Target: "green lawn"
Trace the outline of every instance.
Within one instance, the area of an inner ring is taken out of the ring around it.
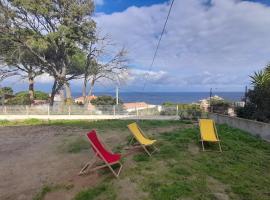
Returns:
[[[107,199],[120,199],[120,195],[125,195],[125,190],[134,195],[134,199],[172,200],[180,199],[187,200],[196,199],[200,200],[212,199],[223,200],[227,199],[252,200],[270,200],[270,143],[264,141],[240,130],[231,128],[225,125],[220,125],[217,127],[220,138],[223,151],[222,154],[216,151],[208,152],[202,152],[200,144],[198,141],[199,133],[198,127],[194,126],[190,126],[186,128],[179,127],[171,131],[165,132],[154,136],[158,141],[158,146],[161,151],[156,153],[150,158],[143,152],[139,152],[127,158],[123,159],[124,170],[119,179],[115,179],[108,170],[99,172],[105,177],[103,182],[94,187],[83,189],[74,196],[74,200]],[[128,121],[115,120],[91,122],[87,121],[57,121],[45,122],[32,120],[32,122],[23,122],[17,123],[17,125],[30,124],[56,125],[63,126],[78,126],[86,128],[93,127],[105,130],[114,129],[124,130]],[[142,121],[140,124],[144,130],[153,129],[159,127],[169,127],[179,124],[185,127],[188,122],[170,121]],[[75,145],[71,144],[71,153],[75,152],[80,154],[80,143],[84,147],[86,143],[79,141],[75,141]],[[214,150],[218,149],[216,145],[207,145],[206,148]],[[10,121],[8,125],[14,125]]]

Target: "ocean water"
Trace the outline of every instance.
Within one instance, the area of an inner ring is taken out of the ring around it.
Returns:
[[[145,102],[149,104],[154,104],[158,105],[164,103],[164,102],[185,103],[192,103],[209,97],[209,92],[125,92],[119,93],[119,98],[124,102]],[[239,101],[243,98],[244,94],[245,93],[239,92],[213,92],[212,96],[217,95],[223,98],[228,101],[234,102],[235,101]],[[115,97],[115,93],[97,92],[93,94],[97,96],[103,95],[107,95]],[[77,92],[76,97],[80,96],[82,95],[78,93]]]

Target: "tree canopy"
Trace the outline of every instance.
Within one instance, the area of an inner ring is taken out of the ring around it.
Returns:
[[[246,96],[247,102],[244,108],[239,108],[237,113],[239,117],[249,118],[250,119],[254,119],[265,122],[270,122],[270,64],[268,64],[264,69],[258,72],[255,72],[254,75],[250,76],[251,78],[251,82],[253,86],[253,89],[251,89],[247,92]]]
[[[74,73],[74,64],[71,59],[88,43],[94,39],[96,25],[92,18],[94,7],[92,0],[63,0],[59,1],[47,0],[18,0],[12,1],[0,0],[0,43],[2,47],[2,56],[10,55],[10,51],[13,53],[18,51],[18,49],[23,49],[23,51],[31,54],[30,60],[31,64],[37,65],[49,74],[54,77],[55,81],[52,90],[51,100],[53,103],[53,98],[57,91],[65,86],[67,90],[67,98],[71,98],[69,83],[69,81],[77,77],[78,74]]]
[[[83,96],[86,96],[86,89],[89,82],[89,94],[91,95],[95,82],[100,79],[106,79],[118,81],[121,73],[127,69],[125,56],[126,52],[123,48],[109,56],[105,50],[107,46],[111,45],[107,37],[99,37],[96,30],[96,24],[92,17],[94,10],[94,5],[92,0],[63,0],[59,1],[49,0],[0,0],[0,80],[15,75],[19,75],[23,78],[28,77],[30,101],[34,101],[34,79],[38,76],[45,73],[53,77],[54,81],[51,90],[50,102],[53,104],[55,95],[61,90],[65,90],[66,102],[72,102],[72,98],[70,84],[71,80],[82,78],[84,80],[83,87]]]

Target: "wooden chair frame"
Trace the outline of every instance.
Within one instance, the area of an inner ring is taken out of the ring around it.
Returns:
[[[218,143],[219,147],[219,152],[222,152],[222,150],[219,137],[217,131],[215,123],[215,121],[213,121],[214,130],[217,140],[218,141],[212,141],[210,142],[217,143]],[[204,146],[204,142],[208,142],[209,141],[205,141],[203,140],[201,132],[200,133],[200,137],[201,137],[200,141],[202,146],[203,151],[213,151],[211,150],[206,150]],[[201,124],[200,119],[199,121],[199,130],[201,126]]]
[[[142,144],[137,140],[132,132],[129,128],[128,126],[127,126],[131,133],[132,133],[132,137],[129,143],[129,145],[132,145],[133,140],[136,139],[136,142],[140,144],[133,147],[135,148],[138,147],[142,147],[149,156],[151,157],[154,152],[159,151],[159,150],[154,144],[150,145],[146,145]],[[148,138],[146,134],[142,131],[140,127],[137,125],[138,128],[142,135],[146,138]],[[151,151],[147,149],[148,146],[152,146],[154,149],[154,150],[150,152]]]
[[[123,166],[120,161],[117,161],[112,163],[108,163],[107,161],[92,142],[93,141],[89,140],[91,144],[91,146],[96,150],[94,158],[85,164],[83,168],[80,170],[79,175],[82,175],[89,171],[95,171],[103,168],[108,167],[115,177],[118,178]],[[94,167],[92,166],[99,160],[100,160],[104,162],[105,164]],[[112,167],[112,165],[116,165],[114,164],[119,164],[120,167],[117,173]],[[100,138],[101,137],[98,137],[100,142],[106,149],[106,150],[110,150],[103,142]]]

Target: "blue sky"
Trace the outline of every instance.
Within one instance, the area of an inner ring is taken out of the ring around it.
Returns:
[[[107,14],[110,14],[116,12],[120,12],[126,9],[131,6],[135,6],[139,7],[146,6],[150,6],[154,4],[157,4],[166,2],[166,0],[104,0],[102,1],[97,1],[96,10],[96,12],[103,12]]]
[[[119,49],[124,46],[128,50],[129,72],[125,78],[125,83],[120,86],[120,91],[130,92],[142,90],[145,74],[149,74],[145,91],[164,91],[168,92],[185,91],[208,91],[212,87],[220,91],[244,91],[245,86],[250,84],[249,76],[255,71],[262,69],[270,60],[270,13],[270,1],[266,0],[241,1],[237,0],[176,0],[155,62],[150,72],[149,68],[159,36],[169,8],[169,1],[159,0],[96,0],[96,12],[94,17],[101,34],[108,34],[110,38],[116,45],[113,49]],[[52,83],[51,78],[47,76],[37,78],[36,89],[49,91]],[[4,86],[13,84],[16,90],[27,90],[27,85],[25,81],[12,79],[4,82]],[[94,91],[114,91],[114,84],[107,81],[101,81],[96,86]],[[80,92],[82,81],[78,80],[71,83],[73,92]]]
[[[131,6],[135,6],[139,7],[146,6],[150,6],[154,4],[158,4],[166,2],[168,2],[168,0],[101,0],[103,1],[99,0],[96,2],[98,3],[96,7],[96,12],[103,12],[107,14],[110,14],[116,12],[120,12],[126,9]],[[245,0],[247,1],[265,4],[266,5],[270,5],[270,1],[268,0]],[[209,2],[212,0],[207,0],[205,1]]]

